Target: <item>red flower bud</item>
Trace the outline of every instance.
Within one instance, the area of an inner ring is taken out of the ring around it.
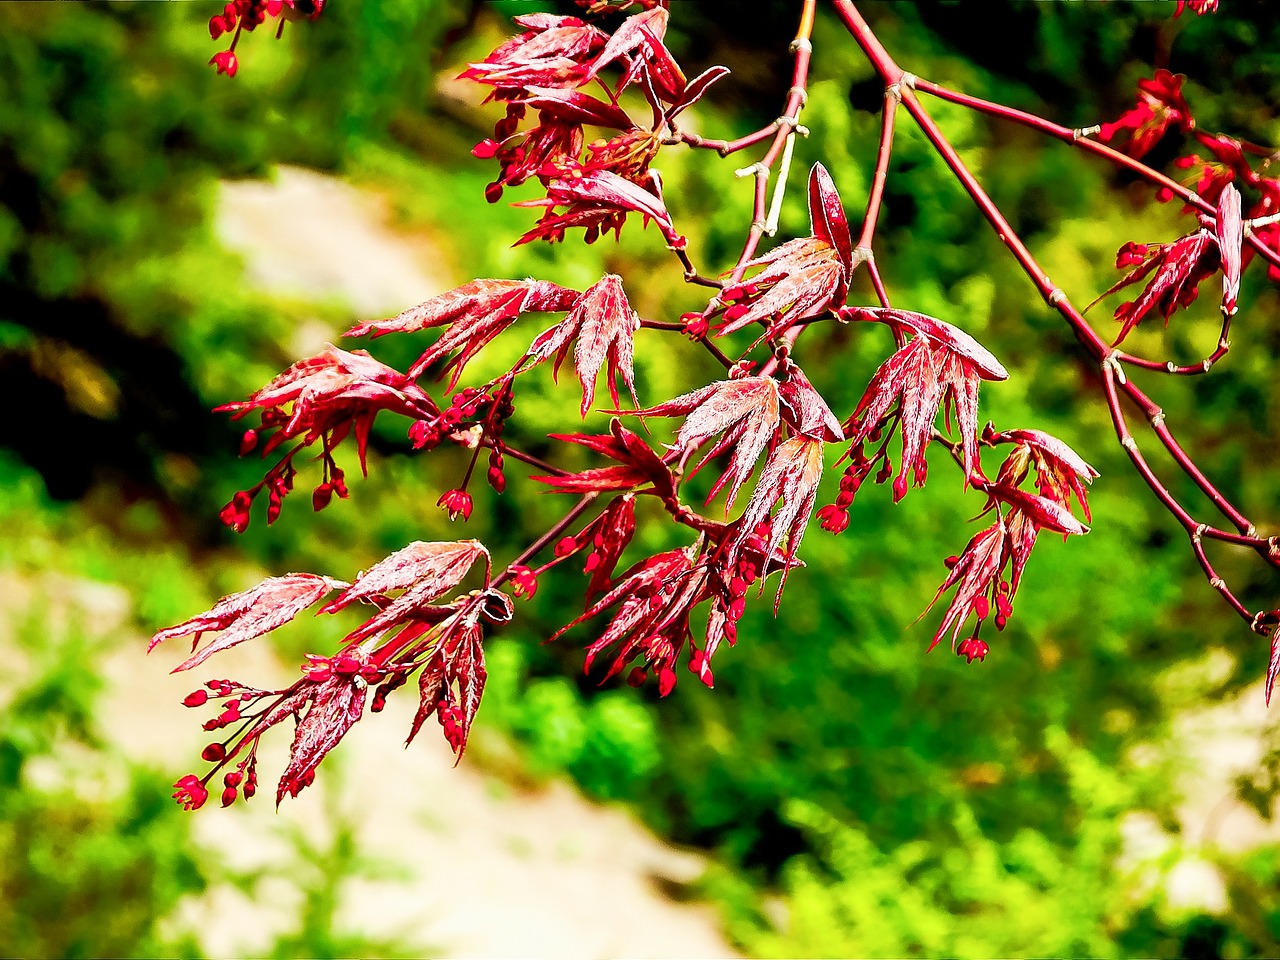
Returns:
[[[207,799],[208,793],[200,779],[192,773],[181,778],[174,784],[176,791],[172,797],[187,810],[195,810],[202,806]]]
[[[512,572],[513,593],[518,597],[530,598],[536,594],[538,583],[535,573],[528,567],[523,565],[514,565],[510,568]]]
[[[973,636],[966,639],[960,643],[957,649],[957,655],[966,657],[967,663],[972,663],[975,658],[983,662],[989,650],[988,644],[977,637]]]
[[[234,52],[230,50],[225,50],[216,54],[210,59],[209,64],[215,65],[219,74],[225,74],[230,77],[234,77],[238,69],[238,60]]]
[[[183,699],[183,705],[194,708],[202,706],[208,701],[208,694],[205,690],[201,689],[193,692]]]
[[[442,495],[436,504],[448,511],[450,520],[456,520],[459,515],[463,516],[464,521],[468,520],[471,514],[473,505],[471,496],[462,490],[451,490]]]
[[[325,508],[331,502],[333,491],[333,486],[329,483],[322,483],[314,489],[312,498],[313,510],[318,512]]]
[[[202,759],[211,762],[221,761],[225,758],[226,752],[224,746],[220,743],[214,742],[207,745],[203,750],[201,754]]]

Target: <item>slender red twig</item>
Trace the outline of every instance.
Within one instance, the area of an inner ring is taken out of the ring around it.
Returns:
[[[1164,411],[1121,372],[1120,359],[1097,334],[1060,288],[1056,287],[914,94],[914,88],[922,82],[898,66],[850,0],[834,0],[834,10],[889,88],[897,88],[906,109],[1045,300],[1061,314],[1090,356],[1101,368],[1108,409],[1123,446],[1142,479],[1193,539],[1193,548],[1209,582],[1256,632],[1266,632],[1260,618],[1242,606],[1205,558],[1201,540],[1213,529],[1195,519],[1173,496],[1143,458],[1129,429],[1119,401],[1120,391],[1141,410],[1174,461],[1262,556],[1275,565],[1271,541],[1256,537],[1255,526],[1212,483],[1179,444],[1165,422]],[[1017,119],[1062,139],[1091,144],[1088,148],[1135,170],[1130,159],[1102,145],[1082,140],[1078,131],[1071,131],[1008,108],[991,113]],[[1188,190],[1169,181],[1188,202],[1192,202]],[[987,103],[970,97],[973,106]]]

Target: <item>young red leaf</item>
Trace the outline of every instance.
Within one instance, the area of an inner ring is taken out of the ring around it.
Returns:
[[[627,113],[619,107],[590,96],[577,90],[549,88],[530,86],[525,89],[525,94],[520,101],[525,107],[544,112],[543,122],[549,117],[566,123],[585,124],[627,130],[633,129],[635,124]]]
[[[278,784],[276,802],[278,807],[286,793],[296,798],[301,790],[312,783],[317,766],[362,716],[367,692],[367,684],[354,677],[335,675],[321,683],[315,690],[305,714],[297,724],[291,749],[289,762]]]
[[[726,512],[760,456],[777,432],[780,422],[780,399],[778,382],[771,378],[750,376],[718,382],[650,408],[634,411],[639,416],[687,416],[676,437],[674,449],[679,451],[682,470],[693,453],[717,435],[721,435],[690,473],[695,473],[709,460],[733,448],[728,466],[712,487],[708,501],[729,483]]]
[[[639,654],[658,675],[660,695],[666,696],[675,685],[674,664],[689,635],[690,610],[705,597],[706,570],[694,567],[693,551],[678,549],[651,557],[631,567],[613,588],[582,614],[556,632],[549,640],[554,641],[575,626],[617,604],[619,608],[601,636],[588,646],[583,670],[590,671],[596,657],[611,646],[616,648],[614,658],[602,681],[618,674]]]
[[[1089,528],[1077,520],[1067,508],[1045,497],[1031,494],[1016,488],[1006,487],[996,484],[989,487],[991,495],[1023,513],[1039,528],[1046,528],[1065,535],[1082,535],[1089,532]]]
[[[1215,225],[1215,238],[1218,245],[1223,273],[1223,288],[1222,311],[1227,317],[1236,313],[1241,275],[1244,229],[1241,210],[1241,195],[1233,184],[1227,184],[1219,197]]]
[[[552,476],[536,476],[531,479],[552,485],[556,492],[576,493],[635,490],[645,483],[652,484],[654,493],[664,499],[675,499],[675,481],[670,469],[638,435],[624,428],[615,418],[611,423],[611,435],[570,435],[552,434],[552,438],[585,446],[620,462],[623,466],[592,469],[576,474]]]
[[[522,280],[477,279],[426,301],[388,320],[360,324],[347,332],[347,336],[382,336],[392,332],[405,333],[445,325],[449,327],[410,369],[409,376],[416,379],[430,366],[456,350],[461,351],[451,363],[452,373],[450,389],[455,385],[466,364],[475,354],[525,312],[558,312],[569,309],[579,297],[577,292],[546,281]]]
[[[428,542],[416,541],[390,555],[359,575],[346,590],[322,609],[320,613],[334,613],[356,601],[379,597],[398,589],[411,590],[414,598],[419,602],[434,600],[455,587],[464,579],[477,560],[484,558],[487,583],[490,559],[487,549],[477,540],[468,539],[452,542]]]
[[[628,212],[637,212],[656,223],[670,246],[682,249],[686,240],[676,233],[673,223],[662,199],[659,195],[607,169],[596,169],[557,178],[547,183],[547,193],[544,199],[518,202],[515,206],[547,208],[547,212],[535,227],[516,241],[517,246],[538,238],[554,242],[563,238],[566,229],[583,226],[591,239],[612,229],[620,231]],[[553,209],[558,206],[568,207],[563,214],[555,214]]]
[[[772,320],[765,336],[771,336],[798,320],[819,315],[830,307],[841,305],[847,288],[848,274],[835,247],[820,238],[810,237],[790,241],[749,262],[746,267],[765,267],[742,289],[763,291],[746,297],[746,302],[730,307],[717,335],[726,335],[757,322]]]
[[[639,318],[629,305],[619,277],[609,274],[584,292],[561,323],[540,335],[529,348],[529,356],[540,363],[554,354],[556,373],[575,339],[574,362],[583,393],[580,411],[584,419],[592,404],[599,372],[608,361],[607,381],[613,405],[617,408],[619,400],[616,378],[620,375],[635,400],[633,338],[640,325]]]
[[[863,442],[886,422],[892,408],[897,407],[902,442],[902,462],[893,486],[895,502],[906,494],[908,468],[916,485],[922,485],[928,470],[924,452],[931,440],[938,411],[946,405],[953,412],[961,434],[962,457],[966,479],[972,477],[977,466],[977,397],[979,380],[1007,377],[1003,367],[971,338],[951,326],[923,315],[910,314],[911,324],[920,323],[916,336],[879,367],[844,430],[855,447]],[[924,332],[921,327],[947,334],[945,339]]]
[[[854,320],[880,322],[892,327],[905,328],[953,351],[973,366],[983,380],[1001,381],[1008,378],[1008,373],[1001,363],[974,338],[959,328],[930,316],[910,311],[887,308],[849,307],[838,311],[840,319],[845,322]]]
[[[688,82],[678,101],[666,113],[668,121],[675,119],[680,113],[697,102],[713,84],[730,73],[729,68],[717,65],[708,69]]]
[[[1197,297],[1199,283],[1216,272],[1221,262],[1215,237],[1208,229],[1201,229],[1170,243],[1148,246],[1126,244],[1117,255],[1117,267],[1137,261],[1138,265],[1092,303],[1090,307],[1117,290],[1141,280],[1154,272],[1143,291],[1135,300],[1121,304],[1113,315],[1123,325],[1112,345],[1119,345],[1152,309],[1158,309],[1167,323],[1173,312],[1192,303]]]
[[[844,268],[846,289],[848,280],[853,271],[852,241],[848,223],[839,195],[827,170],[820,162],[812,168],[808,184],[808,201],[811,220],[811,234],[835,249]],[[843,301],[845,293],[837,291],[836,299]]]
[[[267,633],[290,621],[300,612],[315,603],[334,590],[345,588],[347,583],[312,574],[295,573],[266,579],[251,589],[222,598],[213,608],[182,623],[157,632],[149,642],[148,653],[164,640],[194,634],[193,651],[203,632],[224,631],[218,638],[175,668],[174,672],[185,671],[202,663],[213,654]]]
[[[592,535],[593,550],[588,556],[585,566],[591,578],[585,595],[587,601],[608,588],[618,561],[633,537],[636,528],[635,513],[635,496],[628,494],[614,499],[594,524],[595,529]]]
[[[630,61],[619,91],[636,78],[643,76],[654,91],[669,103],[676,102],[686,90],[685,76],[663,42],[669,15],[666,8],[655,7],[629,17],[620,25],[591,66],[588,79],[596,77],[603,68],[625,57]]]
[[[967,545],[925,612],[932,608],[945,591],[958,584],[956,592],[928,648],[932,650],[947,631],[951,629],[954,648],[965,620],[971,611],[986,609],[986,596],[994,585],[1007,558],[1005,543],[1006,531],[1002,521],[974,535]]]
[[[779,387],[779,395],[783,419],[795,432],[812,438],[835,442],[844,439],[840,422],[821,396],[813,387],[799,365],[789,362],[785,366],[787,378]]]
[[[736,558],[741,546],[760,524],[766,522],[775,503],[782,503],[772,520],[771,534],[764,552],[767,557],[780,548],[788,559],[795,557],[801,543],[816,500],[818,485],[823,469],[823,442],[804,436],[795,436],[773,448],[740,523],[740,530],[730,555]],[[774,605],[776,615],[790,567],[789,563],[784,565]]]
[[[516,23],[527,28],[525,32],[504,42],[483,61],[470,64],[458,77],[500,88],[518,88],[530,85],[546,87],[560,86],[577,87],[586,81],[590,63],[608,41],[607,34],[577,18],[542,14],[531,14],[516,18]]]
[[[1018,446],[1002,466],[997,482],[1011,487],[1020,483],[1028,464],[1034,464],[1037,470],[1039,494],[1070,510],[1073,495],[1079,502],[1086,519],[1091,519],[1084,484],[1090,483],[1100,474],[1064,442],[1040,430],[1022,429],[994,433],[989,426],[983,441],[990,444],[1012,443]]]
[[[1150,151],[1170,127],[1176,124],[1189,133],[1195,125],[1190,109],[1181,91],[1185,76],[1159,68],[1153,78],[1138,81],[1138,98],[1136,104],[1115,121],[1101,125],[1099,136],[1103,141],[1110,143],[1136,159]]]
[[[215,412],[231,411],[235,420],[258,408],[263,410],[263,426],[257,435],[272,434],[260,450],[264,457],[290,438],[301,437],[305,445],[326,436],[325,458],[332,467],[331,450],[354,429],[362,472],[366,472],[366,450],[369,431],[378,412],[388,411],[416,419],[435,417],[439,411],[431,398],[406,375],[376,360],[363,351],[347,352],[331,345],[320,354],[297,362],[244,401],[217,406]]]
[[[438,717],[445,736],[459,761],[464,753],[474,718],[478,710],[487,678],[480,625],[472,617],[462,619],[440,642],[419,679],[419,706],[411,726],[406,745],[415,738],[425,720],[434,714]]]

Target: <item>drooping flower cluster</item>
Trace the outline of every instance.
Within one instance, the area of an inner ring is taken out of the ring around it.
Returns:
[[[233,77],[237,74],[239,63],[235,51],[243,32],[252,32],[269,20],[277,21],[276,36],[280,36],[286,21],[301,19],[315,20],[322,14],[326,0],[228,0],[221,14],[215,15],[209,20],[209,31],[212,39],[217,40],[225,34],[233,34],[229,48],[214,55],[208,62],[216,67],[218,73]]]
[[[1266,175],[1275,157],[1275,149],[1199,129],[1181,89],[1185,78],[1159,69],[1153,78],[1138,81],[1138,103],[1114,122],[1101,125],[1100,138],[1135,158],[1142,157],[1174,127],[1193,138],[1207,157],[1198,152],[1186,154],[1174,161],[1175,168],[1192,172],[1185,183],[1207,202],[1219,204],[1229,184],[1241,193],[1235,218],[1243,221],[1262,220],[1251,232],[1263,245],[1280,254],[1280,222],[1264,222],[1280,211],[1280,178]],[[1147,250],[1146,245],[1136,244],[1122,250],[1117,267],[1133,266]],[[1216,1],[1193,2],[1186,5],[1199,15],[1216,10]],[[1193,245],[1186,243],[1174,256],[1194,264],[1201,259],[1188,249]],[[1157,199],[1166,203],[1176,194],[1164,185],[1157,190]],[[1255,254],[1251,246],[1242,249],[1242,264],[1246,266]],[[1273,264],[1268,269],[1272,280],[1280,281],[1280,267]],[[1181,13],[1185,4],[1180,0],[1175,17]],[[1194,284],[1187,284],[1187,291],[1194,290]]]
[[[1088,528],[1076,520],[1069,509],[1074,496],[1087,518],[1089,514],[1084,486],[1097,476],[1097,472],[1062,441],[1036,430],[1016,430],[998,433],[988,426],[983,438],[984,446],[1014,445],[993,481],[980,480],[978,485],[989,495],[987,510],[995,513],[995,523],[974,535],[959,556],[947,559],[949,571],[930,608],[952,587],[956,589],[930,644],[930,650],[950,631],[954,650],[969,661],[984,659],[990,647],[979,635],[984,622],[994,614],[995,629],[1002,631],[1013,611],[1013,600],[1038,533],[1044,528],[1065,535],[1088,533]],[[1029,493],[1020,488],[1033,466],[1036,472],[1038,494]],[[977,621],[972,635],[962,641],[959,635],[970,615]]]
[[[375,607],[377,612],[349,634],[335,656],[308,655],[302,678],[284,690],[261,690],[226,679],[212,680],[183,700],[192,709],[219,700],[218,713],[203,724],[206,731],[229,731],[203,748],[202,758],[212,765],[202,776],[189,774],[176,782],[175,798],[190,810],[207,801],[211,779],[222,773],[222,806],[255,795],[258,742],[269,730],[290,717],[296,722],[290,758],[277,786],[277,805],[286,794],[294,797],[313,782],[317,766],[363,715],[370,687],[375,690],[369,710],[380,712],[388,694],[419,672],[419,707],[408,738],[412,740],[425,720],[435,714],[455,754],[462,756],[486,679],[481,622],[502,623],[511,618],[512,606],[506,595],[489,587],[489,552],[476,540],[449,543],[413,543],[376,564],[349,584],[308,573],[268,579],[252,589],[226,597],[207,612],[154,635],[149,650],[168,639],[194,634],[193,655],[175,669],[185,671],[203,663],[209,656],[278,628],[337,590],[339,594],[318,612],[331,615],[358,601]],[[480,559],[484,559],[484,588],[442,604],[437,600],[457,588]],[[220,631],[215,641],[196,651],[203,632]]]

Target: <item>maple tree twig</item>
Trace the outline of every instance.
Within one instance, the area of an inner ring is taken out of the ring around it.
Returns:
[[[1026,126],[1107,160],[1143,178],[1155,186],[1168,190],[1189,206],[1211,215],[1215,212],[1214,206],[1194,191],[1136,159],[1109,146],[1088,138],[1089,131],[1069,128],[1021,110],[948,89],[922,79],[915,78],[914,89],[985,114]],[[1273,265],[1280,266],[1280,253],[1269,248],[1246,230],[1246,239],[1258,254]]]
[[[1062,315],[1083,347],[1102,369],[1108,408],[1121,442],[1142,479],[1185,529],[1206,535],[1209,528],[1199,523],[1176,501],[1139,453],[1117,399],[1119,388],[1142,411],[1171,457],[1220,511],[1247,537],[1254,536],[1255,526],[1216,488],[1179,444],[1164,421],[1163,411],[1123,374],[1114,353],[1097,334],[1060,288],[1056,287],[914,94],[913,88],[921,82],[899,67],[849,0],[834,0],[835,11],[887,85],[900,84],[903,104],[985,218],[1048,303]],[[1258,540],[1255,549],[1274,565],[1269,541]],[[1221,594],[1220,580],[1204,560],[1201,565]],[[1238,614],[1243,608],[1229,591],[1222,595]],[[1258,619],[1251,614],[1247,619],[1256,631]],[[1096,144],[1100,152],[1111,150]]]
[[[790,47],[795,57],[791,86],[788,91],[783,112],[773,126],[773,141],[764,156],[754,164],[737,172],[744,176],[754,176],[755,186],[752,220],[746,242],[735,266],[729,274],[726,284],[734,285],[740,282],[746,270],[746,265],[753,257],[767,225],[767,181],[787,141],[797,131],[799,114],[808,99],[807,84],[812,48],[811,36],[816,12],[816,0],[804,0],[800,24]],[[767,132],[758,142],[767,139]]]
[[[557,540],[592,504],[599,496],[598,492],[593,491],[583,495],[578,502],[558,521],[541,536],[520,553],[492,583],[491,588],[497,590],[515,575],[512,568],[524,564],[548,545]]]

